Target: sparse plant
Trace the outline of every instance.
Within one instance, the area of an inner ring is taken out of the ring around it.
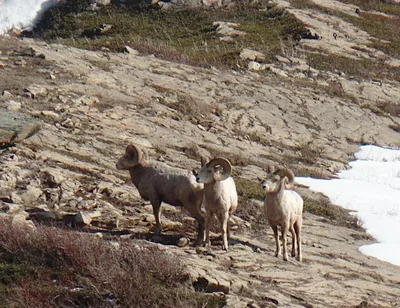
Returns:
[[[392,124],[394,125],[389,125],[389,129],[390,128],[395,131],[400,133],[400,124]]]
[[[316,163],[321,157],[325,151],[323,147],[322,146],[314,145],[311,141],[300,146],[298,149],[301,155],[301,159],[312,165]]]
[[[243,67],[247,64],[238,56],[243,48],[251,48],[263,52],[267,59],[272,59],[276,53],[280,53],[281,41],[289,40],[296,42],[305,30],[304,25],[290,14],[284,14],[284,10],[263,0],[252,3],[238,1],[230,8],[216,8],[211,10],[202,8],[182,8],[178,10],[162,10],[156,6],[148,5],[126,5],[122,7],[115,5],[109,5],[95,12],[88,10],[84,4],[88,1],[82,1],[82,6],[72,7],[67,1],[49,10],[33,32],[33,36],[49,41],[54,41],[76,47],[97,50],[105,47],[113,51],[124,51],[126,45],[133,47],[141,52],[150,53],[168,59],[203,66],[213,66],[234,68]],[[246,32],[245,36],[235,38],[235,43],[221,41],[212,24],[217,20],[226,20],[239,24],[238,30]],[[110,24],[114,26],[105,33],[98,33],[94,30],[103,24]]]
[[[37,230],[29,231],[15,228],[8,222],[1,218],[0,223],[0,301],[4,307],[52,307],[115,307],[115,305],[126,307],[147,307],[151,306],[174,307],[203,307],[211,298],[196,294],[189,289],[189,280],[184,266],[177,258],[150,247],[143,247],[136,243],[117,241],[115,245],[90,235],[49,227],[39,226]],[[222,307],[222,303],[215,307]]]
[[[396,102],[390,101],[382,101],[377,103],[377,107],[381,109],[383,112],[387,113],[392,116],[399,117],[400,115],[400,104]]]

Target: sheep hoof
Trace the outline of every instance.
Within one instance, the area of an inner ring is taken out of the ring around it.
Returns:
[[[288,256],[286,255],[284,255],[283,258],[284,261],[288,261]]]
[[[301,256],[297,256],[296,259],[297,261],[301,262],[302,261],[302,257]]]
[[[160,235],[162,232],[162,227],[156,227],[155,231],[154,232],[155,235]]]

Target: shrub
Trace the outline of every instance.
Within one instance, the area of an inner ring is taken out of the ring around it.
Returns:
[[[131,242],[116,241],[117,246],[90,235],[49,227],[39,226],[37,230],[28,232],[12,227],[10,223],[0,219],[0,301],[7,307],[112,307],[116,305],[122,307],[194,307],[206,304],[208,299],[188,288],[189,284],[188,275],[182,262],[174,256],[151,247],[147,248]]]

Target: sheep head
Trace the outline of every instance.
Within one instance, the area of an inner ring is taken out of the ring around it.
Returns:
[[[207,184],[216,181],[222,181],[227,179],[231,174],[232,168],[231,164],[228,159],[222,158],[215,158],[207,163],[202,160],[202,167],[200,171],[196,175],[196,179],[198,183],[203,183]]]
[[[130,145],[126,146],[125,154],[120,158],[118,160],[116,164],[116,168],[119,170],[128,170],[143,162],[147,160],[148,156],[146,151],[140,147],[136,145]]]
[[[266,192],[276,192],[279,188],[282,183],[283,187],[284,188],[289,189],[293,188],[294,184],[294,180],[295,178],[293,173],[290,169],[286,168],[274,170],[276,169],[272,167],[266,177],[261,183],[261,184],[263,188]]]

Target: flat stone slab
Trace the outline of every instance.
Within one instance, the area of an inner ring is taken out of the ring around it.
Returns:
[[[40,122],[36,119],[28,115],[22,113],[0,108],[0,148],[6,148],[31,136],[40,129]]]

